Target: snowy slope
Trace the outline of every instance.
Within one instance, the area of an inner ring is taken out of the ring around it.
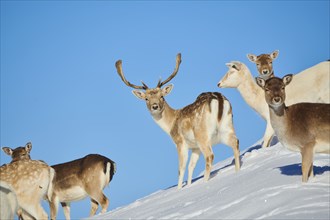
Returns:
[[[238,173],[234,172],[233,157],[216,164],[213,168],[212,176],[209,182],[205,183],[202,178],[196,178],[192,185],[177,191],[176,186],[156,192],[129,205],[111,211],[102,215],[97,215],[92,219],[330,219],[330,156],[325,154],[316,155],[314,161],[314,173],[317,175],[304,185],[301,181],[301,158],[299,153],[292,152],[284,148],[281,144],[277,144],[267,149],[259,149],[260,145],[250,148],[241,154],[242,167]]]

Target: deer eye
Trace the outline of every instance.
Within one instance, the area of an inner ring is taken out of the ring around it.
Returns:
[[[147,98],[144,99],[147,101],[149,101],[149,99]]]

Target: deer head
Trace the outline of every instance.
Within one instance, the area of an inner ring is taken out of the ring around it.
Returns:
[[[291,82],[292,78],[292,74],[288,74],[281,79],[277,77],[270,78],[266,80],[264,78],[260,77],[256,77],[256,81],[259,86],[265,91],[265,98],[268,105],[275,108],[283,105],[285,101],[286,96],[285,91],[285,86],[289,84]]]
[[[272,61],[277,58],[279,52],[280,51],[276,50],[275,51],[269,54],[262,54],[258,56],[257,56],[253,54],[247,54],[247,56],[249,60],[257,65],[257,68],[260,75],[265,75],[269,77],[273,77],[274,76],[273,69]]]
[[[175,77],[179,69],[179,68],[181,61],[181,55],[182,54],[178,53],[176,59],[176,64],[175,68],[173,72],[166,80],[162,81],[160,80],[155,88],[149,88],[143,81],[142,83],[141,81],[142,85],[135,85],[131,83],[127,80],[126,79],[122,70],[122,61],[118,60],[115,65],[118,73],[122,80],[126,85],[135,89],[137,89],[132,91],[134,95],[138,98],[146,101],[146,104],[148,109],[152,115],[156,115],[162,113],[164,109],[165,104],[165,100],[164,97],[170,93],[173,87],[173,85],[171,84],[164,87],[162,87]]]
[[[2,150],[8,155],[12,157],[12,162],[14,162],[20,160],[27,159],[31,159],[30,157],[30,153],[32,149],[32,144],[33,143],[29,142],[23,147],[18,147],[14,149],[12,149],[8,147],[3,147]]]

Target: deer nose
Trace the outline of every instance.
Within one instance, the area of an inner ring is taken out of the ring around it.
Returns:
[[[152,107],[153,110],[157,110],[158,109],[158,105],[157,104],[153,104]]]
[[[261,72],[264,74],[268,74],[268,70],[266,69],[265,69]]]
[[[281,97],[274,97],[273,99],[274,103],[278,103],[281,102]]]
[[[221,87],[221,83],[220,81],[217,85],[220,89]]]

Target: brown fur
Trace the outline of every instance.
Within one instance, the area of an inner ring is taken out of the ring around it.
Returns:
[[[302,158],[302,181],[307,182],[309,176],[313,176],[313,157],[314,153],[326,153],[330,154],[330,104],[316,103],[299,103],[287,107],[285,104],[285,86],[291,83],[292,75],[288,75],[281,79],[276,77],[265,80],[261,78],[257,78],[257,84],[265,90],[265,97],[266,101],[269,106],[270,116],[271,122],[276,134],[283,145],[292,150],[300,151]]]
[[[173,85],[168,85],[160,88],[171,80],[177,74],[181,60],[181,54],[177,54],[176,65],[174,72],[164,82],[159,82],[156,88],[145,88],[130,83],[124,76],[122,69],[122,64],[121,60],[116,62],[117,72],[125,84],[130,87],[146,90],[145,91],[137,90],[133,90],[133,94],[140,99],[145,100],[148,109],[156,123],[168,134],[169,134],[175,143],[177,148],[179,159],[179,172],[178,189],[182,188],[182,184],[188,156],[188,149],[192,149],[192,154],[190,160],[188,170],[188,185],[191,184],[193,171],[201,153],[203,154],[206,162],[204,179],[208,181],[214,157],[212,146],[221,142],[233,148],[235,159],[235,166],[236,170],[240,169],[239,153],[238,140],[235,133],[232,122],[232,113],[231,106],[228,100],[223,97],[220,93],[214,93],[210,92],[200,94],[195,101],[195,102],[179,110],[172,109],[163,98],[171,92]],[[219,106],[211,108],[213,101],[217,101]],[[213,110],[218,111],[213,114]],[[226,106],[226,112],[223,111]]]
[[[97,154],[91,154],[82,158],[61,164],[53,165],[52,167],[56,172],[56,181],[54,181],[54,188],[52,196],[49,200],[51,215],[51,219],[56,219],[58,207],[58,202],[61,202],[62,207],[63,207],[66,219],[70,219],[70,202],[73,201],[82,199],[89,195],[91,199],[91,207],[90,216],[95,215],[99,204],[102,206],[102,212],[106,211],[109,205],[109,201],[102,191],[106,185],[110,183],[116,170],[116,164],[108,158]],[[30,142],[24,147],[20,147],[13,149],[7,147],[2,149],[9,155],[12,156],[12,163],[23,161],[30,161],[30,152],[32,148],[32,144]],[[78,187],[81,188],[87,194],[78,196],[79,198],[71,199],[65,199],[63,195],[71,194],[68,191]],[[109,176],[106,177],[108,162],[110,165]],[[101,176],[107,179],[102,182]]]
[[[277,50],[269,54],[261,54],[257,56],[252,54],[248,54],[247,56],[249,60],[257,65],[257,69],[259,74],[262,75],[266,75],[269,77],[273,77],[274,75],[273,65],[272,63],[274,59],[278,56],[278,52]]]

